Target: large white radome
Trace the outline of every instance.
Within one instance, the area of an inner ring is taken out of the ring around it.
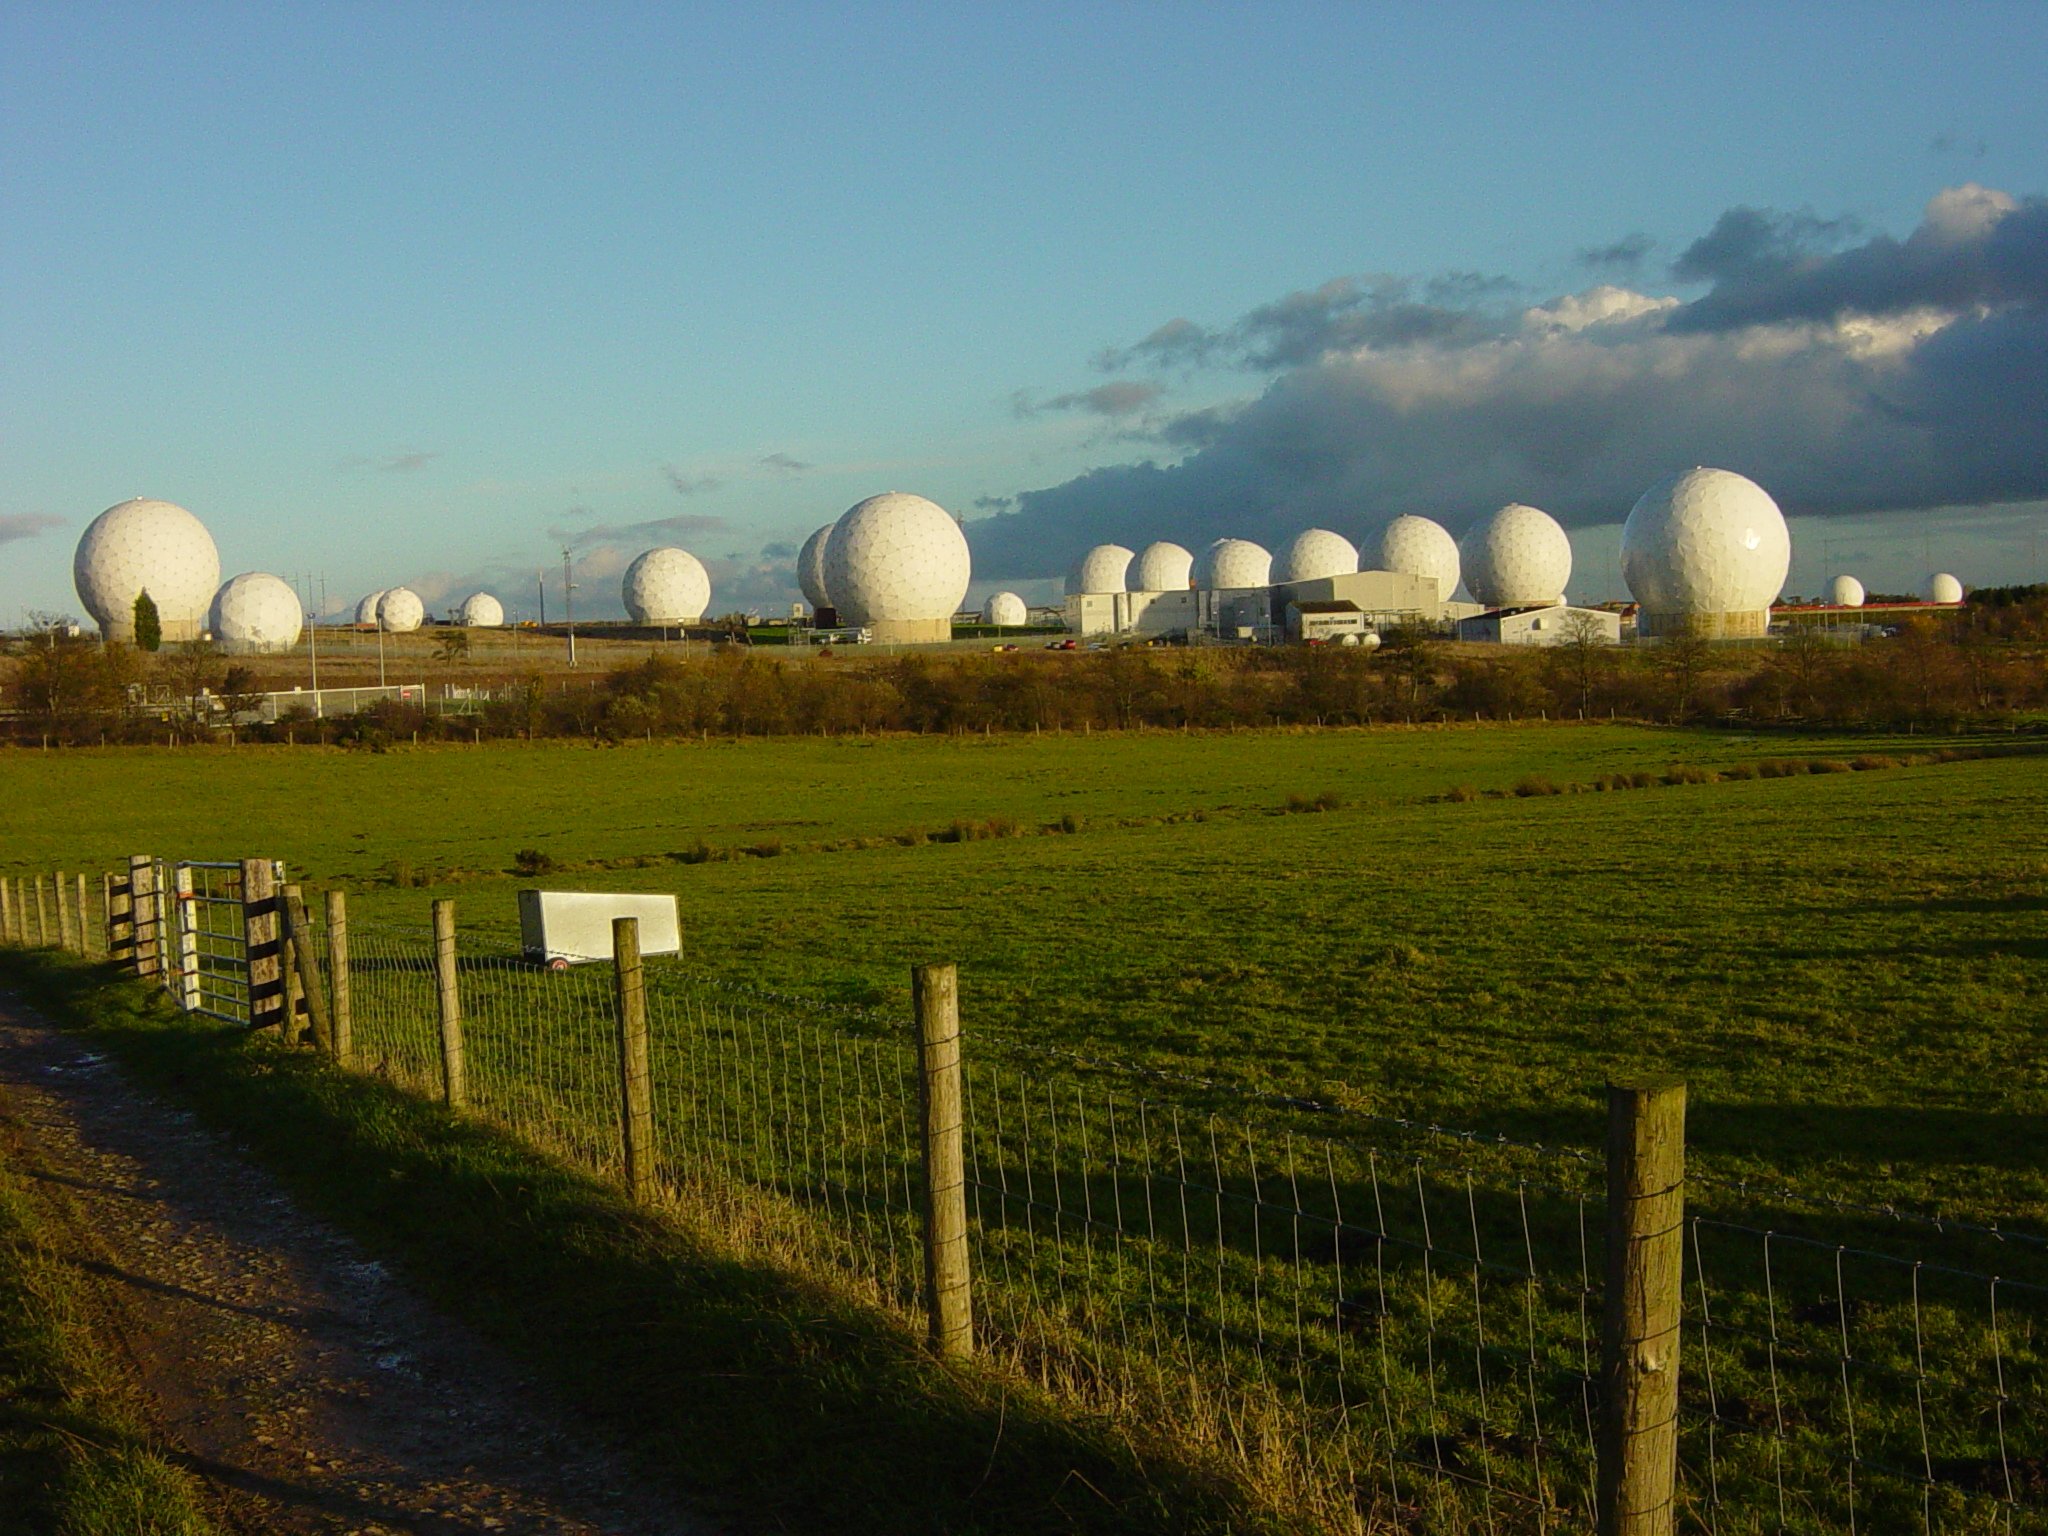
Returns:
[[[211,606],[208,625],[217,644],[229,654],[250,654],[288,650],[295,645],[303,630],[303,608],[292,586],[271,573],[249,572],[231,578],[219,588]]]
[[[797,571],[799,586],[805,599],[814,609],[831,607],[832,603],[825,580],[824,561],[825,548],[834,525],[828,523],[811,534],[800,549],[797,559]]]
[[[355,623],[359,625],[377,624],[379,605],[387,589],[380,589],[367,594],[360,600],[355,611]]]
[[[950,621],[964,597],[971,578],[971,556],[966,538],[950,513],[925,497],[893,491],[859,501],[837,521],[825,547],[825,583],[844,622],[875,628],[877,640],[942,640],[950,637]]]
[[[1860,607],[1864,605],[1867,594],[1863,583],[1855,577],[1847,575],[1839,575],[1831,580],[1828,600],[1831,605],[1846,607]]]
[[[409,588],[401,586],[384,592],[380,597],[377,608],[377,621],[381,629],[388,633],[408,633],[418,630],[425,618],[424,601]]]
[[[711,585],[708,573],[697,557],[679,548],[667,546],[644,551],[628,566],[622,581],[622,597],[633,622],[644,625],[674,626],[700,621],[711,600]]]
[[[1023,598],[1015,592],[1004,591],[993,594],[985,601],[982,612],[982,623],[1004,627],[1015,627],[1025,625],[1029,618],[1028,606]]]
[[[1377,569],[1436,580],[1439,601],[1449,601],[1461,580],[1461,562],[1458,544],[1441,524],[1417,515],[1401,515],[1388,524],[1380,536]]]
[[[1923,589],[1925,600],[1931,603],[1950,604],[1959,603],[1964,600],[1964,589],[1959,579],[1950,573],[1937,573],[1929,576]]]
[[[456,619],[461,626],[471,628],[502,627],[505,617],[502,604],[494,595],[479,591],[465,598],[457,610]]]
[[[1687,624],[1711,636],[1754,636],[1768,633],[1770,607],[1782,590],[1792,557],[1789,530],[1775,501],[1757,483],[1730,471],[1697,466],[1658,483],[1643,494],[1624,523],[1620,546],[1621,574],[1641,608],[1638,633],[1654,636]]]
[[[1132,550],[1118,544],[1102,544],[1090,548],[1068,573],[1065,592],[1069,595],[1081,594],[1118,593],[1126,591],[1127,572],[1136,555]]]
[[[1222,538],[1213,542],[1203,554],[1200,569],[1200,585],[1210,589],[1236,589],[1265,587],[1271,583],[1272,556],[1264,547],[1250,541],[1234,538]]]
[[[1147,545],[1137,556],[1128,577],[1130,590],[1141,592],[1185,591],[1189,586],[1195,558],[1190,551],[1176,543],[1161,541]]]
[[[1298,535],[1272,564],[1272,580],[1277,583],[1313,580],[1357,572],[1359,568],[1359,551],[1349,540],[1329,529],[1311,528]]]
[[[1520,608],[1561,602],[1572,571],[1572,550],[1568,536],[1556,520],[1541,510],[1522,504],[1508,504],[1467,531],[1459,552],[1465,585],[1476,601],[1494,608]]]
[[[108,640],[134,639],[134,604],[142,591],[147,590],[157,610],[163,640],[192,642],[201,635],[221,576],[217,548],[203,524],[188,510],[167,501],[137,498],[110,507],[87,526],[74,555],[74,581],[79,598]]]

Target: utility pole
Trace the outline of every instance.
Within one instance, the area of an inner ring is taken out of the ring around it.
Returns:
[[[546,623],[544,570],[536,569],[536,580],[538,599],[538,627],[544,630]]]
[[[573,593],[575,586],[571,578],[571,550],[567,547],[563,547],[564,595],[568,649],[568,664],[572,669],[577,666],[576,643],[573,614]]]

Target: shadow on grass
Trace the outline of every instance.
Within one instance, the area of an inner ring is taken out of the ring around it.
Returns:
[[[941,1369],[902,1326],[811,1281],[764,1263],[740,1262],[628,1203],[616,1191],[472,1122],[257,1038],[185,1019],[157,994],[57,956],[11,954],[0,959],[0,978],[69,1026],[86,1028],[143,1082],[176,1095],[281,1175],[305,1204],[396,1264],[425,1295],[531,1365],[577,1415],[602,1427],[631,1451],[648,1474],[739,1527],[888,1532],[1212,1531],[1259,1529],[1243,1502],[1218,1481],[1165,1455],[1139,1457],[1112,1427],[1062,1416],[1033,1395],[1008,1392],[980,1372]]]

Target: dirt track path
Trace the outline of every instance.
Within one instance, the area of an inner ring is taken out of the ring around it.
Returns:
[[[710,1533],[710,1525],[634,1488],[623,1464],[559,1417],[491,1348],[428,1308],[347,1239],[299,1212],[277,1184],[185,1114],[130,1086],[117,1070],[0,993],[0,1157],[26,1175],[65,1259],[97,1278],[107,1317],[166,1449],[215,1487],[224,1525],[249,1532],[452,1533]]]

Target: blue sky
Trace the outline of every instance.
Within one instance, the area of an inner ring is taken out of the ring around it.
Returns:
[[[1795,590],[1839,566],[1882,588],[1917,582],[1928,561],[1980,583],[2048,575],[2048,434],[2018,447],[1978,396],[2033,402],[2022,330],[1919,357],[1912,401],[1940,430],[1909,442],[1785,403],[1869,391],[1833,332],[1751,389],[1743,370],[1796,326],[1915,325],[1927,297],[1859,298],[1854,276],[1927,223],[1930,198],[1968,184],[2002,193],[2012,233],[2048,187],[2048,6],[1012,7],[20,6],[0,15],[0,621],[37,607],[76,610],[69,552],[93,514],[135,493],[180,501],[212,527],[225,571],[321,572],[334,602],[407,581],[444,606],[480,584],[530,608],[530,573],[575,544],[594,606],[615,606],[616,571],[646,544],[678,542],[710,560],[722,600],[760,603],[794,587],[782,549],[875,490],[917,490],[976,520],[977,591],[1061,570],[1095,534],[1266,537],[1316,521],[1362,539],[1394,512],[1427,508],[1456,531],[1501,500],[1554,498],[1581,551],[1575,596],[1622,596],[1611,548],[1640,466],[1699,452],[1762,479],[1795,515]],[[1685,304],[1659,338],[1599,329],[1598,370],[1665,377],[1677,346],[1716,406],[1695,416],[1682,392],[1612,426],[1641,451],[1558,465],[1585,417],[1586,361],[1526,343],[1528,311],[1598,286]],[[1441,392],[1507,347],[1531,346],[1524,381],[1419,419],[1401,391]],[[1997,284],[1942,311],[2038,321],[2043,277],[2027,244]],[[1840,274],[1844,299],[1716,319],[1787,286]],[[1471,467],[1508,404],[1523,436],[1483,477]],[[1176,319],[1203,347],[1138,346]]]

